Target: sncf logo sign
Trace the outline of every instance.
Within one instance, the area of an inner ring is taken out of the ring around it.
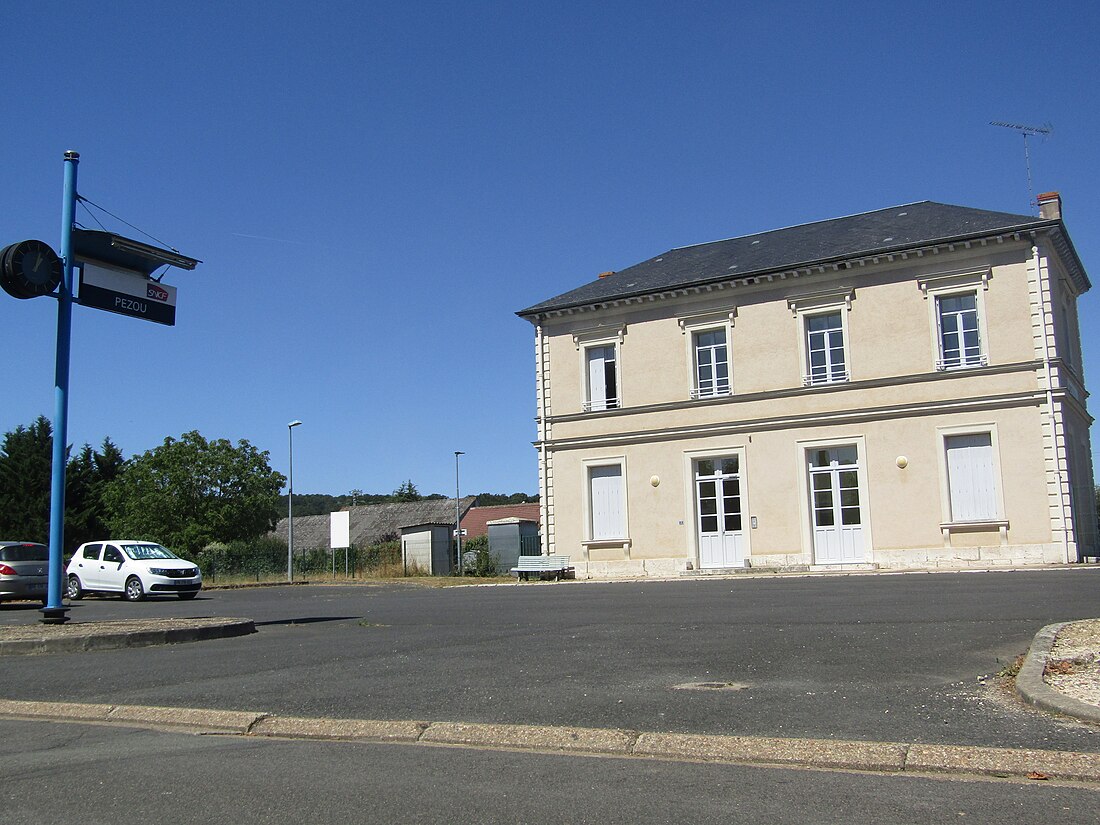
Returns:
[[[155,300],[165,302],[169,300],[169,294],[167,290],[155,283],[149,283],[147,287],[147,298]]]

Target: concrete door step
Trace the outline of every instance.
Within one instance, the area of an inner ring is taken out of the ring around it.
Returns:
[[[810,565],[808,569],[812,572],[834,572],[857,571],[870,571],[879,569],[879,565],[872,563],[846,563],[844,564],[830,564]]]

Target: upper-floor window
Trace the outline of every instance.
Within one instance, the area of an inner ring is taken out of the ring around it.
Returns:
[[[720,328],[694,333],[695,386],[692,390],[693,397],[704,398],[729,395],[731,391],[730,384],[726,329]]]
[[[803,378],[803,384],[807,386],[847,381],[849,377],[844,342],[843,316],[841,311],[804,315],[805,331],[806,372]]]
[[[619,408],[620,404],[618,393],[617,354],[615,345],[588,347],[585,351],[585,356],[587,371],[587,400],[584,406],[585,411],[595,411]]]
[[[678,323],[685,336],[686,348],[685,353],[687,370],[684,377],[690,376],[690,397],[694,399],[704,399],[728,396],[733,393],[730,357],[730,348],[737,308],[731,304],[706,307],[694,307],[678,316]]]
[[[917,278],[917,285],[928,302],[934,345],[934,368],[941,371],[960,369],[985,365],[989,362],[988,357],[984,297],[989,288],[993,270],[986,267],[948,272],[935,273]]]
[[[1075,298],[1068,285],[1063,281],[1060,290],[1062,296],[1061,303],[1060,322],[1057,327],[1062,331],[1061,340],[1058,344],[1058,354],[1071,367],[1080,373],[1082,366],[1082,362],[1080,346],[1080,333],[1076,308]]]
[[[955,369],[986,364],[979,327],[977,291],[940,295],[936,297],[939,343],[939,356],[936,367],[941,370]]]
[[[802,386],[813,386],[850,381],[847,319],[855,296],[855,290],[849,287],[842,287],[837,289],[794,296],[787,298],[788,305],[800,326],[800,349],[802,365]]]

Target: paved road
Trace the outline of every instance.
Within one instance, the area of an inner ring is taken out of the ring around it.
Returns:
[[[250,637],[168,647],[4,659],[0,672],[0,697],[166,705],[265,711],[300,716],[543,723],[647,730],[948,743],[1100,751],[1098,730],[1022,708],[993,686],[978,682],[1026,650],[1033,634],[1046,623],[1100,615],[1100,569],[1068,571],[766,579],[432,589],[405,587],[303,587],[211,592],[195,602],[164,601],[129,604],[114,600],[89,599],[74,606],[74,620],[151,616],[221,615],[253,617],[261,631]],[[699,681],[735,683],[732,690],[676,690],[674,685]],[[36,613],[0,607],[0,622],[33,622]]]
[[[843,824],[859,821],[883,824],[1044,822],[1100,824],[1100,791],[1035,782],[965,781],[620,759],[478,751],[463,749],[225,738],[43,722],[0,722],[0,820],[11,825],[34,825],[60,817],[92,825],[132,825],[169,821],[183,825],[223,822],[239,825],[298,825],[302,822],[533,823],[705,823]]]

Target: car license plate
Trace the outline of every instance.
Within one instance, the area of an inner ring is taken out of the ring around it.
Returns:
[[[30,584],[28,587],[28,591],[33,592],[44,591],[46,588],[46,584]]]

